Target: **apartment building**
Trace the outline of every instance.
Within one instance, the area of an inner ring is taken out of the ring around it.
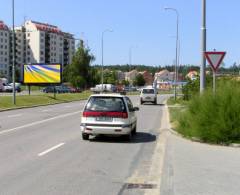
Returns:
[[[126,73],[125,76],[125,80],[129,81],[131,85],[138,74],[139,74],[137,70],[133,70],[131,71]]]
[[[55,26],[34,21],[26,21],[24,26],[25,30],[26,42],[26,63],[63,63],[63,44],[64,40],[63,38],[63,34],[60,29],[56,26]]]
[[[16,68],[20,70],[22,63],[23,65],[26,61],[26,43],[25,34],[25,30],[23,26],[19,27],[15,27],[15,62]],[[11,60],[10,60],[11,62],[13,61]],[[11,56],[12,58],[12,55]]]
[[[152,85],[153,83],[153,77],[151,73],[147,71],[142,71],[144,72],[139,72],[139,74],[143,75],[143,77],[145,81],[145,85]]]
[[[26,21],[24,25],[15,29],[16,37],[16,51],[17,49],[16,58],[17,64],[32,63],[60,63],[64,65],[70,64],[72,62],[72,58],[75,52],[75,40],[73,35],[69,33],[64,33],[56,26],[44,23],[33,21]]]
[[[69,33],[63,32],[56,26],[45,23],[42,23],[29,20],[31,21],[26,21],[23,25],[19,27],[15,27],[15,59],[16,69],[21,76],[22,65],[32,63],[61,63],[64,67],[69,64],[71,64],[73,56],[75,52],[75,40],[73,35]],[[13,57],[12,50],[12,32],[3,21],[0,21],[0,76],[10,79],[11,75],[11,66]]]
[[[10,60],[9,62],[10,52],[10,31],[6,24],[5,25],[3,21],[0,21],[0,77],[10,78],[9,77],[9,68]]]

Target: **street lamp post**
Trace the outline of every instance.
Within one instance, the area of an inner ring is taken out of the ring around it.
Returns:
[[[129,51],[129,73],[131,71],[132,59],[132,52],[133,46],[130,46]]]
[[[15,23],[14,18],[15,18],[14,14],[15,10],[14,11],[15,5],[15,4],[14,0],[12,0],[12,26],[13,30],[12,45],[13,43],[12,48],[13,53],[12,64],[12,75],[13,91],[13,103],[15,106],[16,102],[16,98],[15,83]]]
[[[200,69],[200,93],[202,93],[204,91],[205,87],[205,76],[206,60],[204,54],[206,50],[206,0],[202,0],[202,51],[201,55],[202,61]]]
[[[101,90],[103,93],[103,70],[104,58],[103,60],[104,56],[103,57],[104,52],[103,49],[104,51],[104,34],[107,32],[113,32],[113,30],[111,29],[107,29],[103,31],[102,34],[101,44],[102,46],[102,63],[101,74],[101,78],[102,90]]]
[[[178,58],[178,41],[179,37],[178,39],[179,35],[178,36],[179,32],[179,14],[177,10],[177,9],[169,7],[166,7],[163,9],[167,10],[171,10],[175,12],[177,17],[176,26],[176,54],[175,65],[175,69],[174,84],[174,99],[176,100],[177,95],[176,86],[177,78],[177,74]]]

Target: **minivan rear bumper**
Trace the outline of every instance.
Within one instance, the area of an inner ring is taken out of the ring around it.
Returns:
[[[116,124],[81,124],[81,130],[84,134],[85,133],[92,135],[97,135],[101,134],[108,135],[125,135],[130,133],[132,129],[132,125],[130,124],[125,125],[119,124],[120,125]]]

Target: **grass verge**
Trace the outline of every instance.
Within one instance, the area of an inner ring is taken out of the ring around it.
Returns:
[[[85,91],[81,93],[67,94],[56,94],[56,99],[54,99],[54,95],[52,94],[32,95],[16,96],[16,105],[13,105],[12,102],[12,97],[10,96],[0,96],[0,111],[8,109],[11,109],[23,107],[29,107],[41,105],[46,105],[60,103],[69,102],[74,101],[87,99],[91,93],[90,91]]]
[[[170,97],[172,98],[169,98],[167,102],[170,115],[170,120],[171,126],[174,130],[178,131],[180,117],[181,115],[186,109],[188,102],[183,100],[182,97],[178,97],[175,102],[174,97]]]
[[[199,96],[194,96],[188,104],[186,109],[175,105],[183,105],[181,101],[179,102],[175,102],[171,99],[168,101],[171,121],[173,128],[178,132],[184,136],[193,139],[212,144],[229,145],[233,143],[240,143],[240,106],[239,102],[240,96],[240,89],[239,87],[240,83],[235,81],[224,81],[218,82],[218,86],[215,96],[211,90],[205,90],[205,92]]]

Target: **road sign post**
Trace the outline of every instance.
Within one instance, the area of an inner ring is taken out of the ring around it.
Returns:
[[[213,92],[215,96],[216,90],[216,73],[217,72],[213,71]]]
[[[213,92],[215,95],[216,91],[216,73],[226,54],[226,52],[222,52],[212,51],[210,52],[206,52],[204,53],[205,57],[211,66],[213,73]]]

